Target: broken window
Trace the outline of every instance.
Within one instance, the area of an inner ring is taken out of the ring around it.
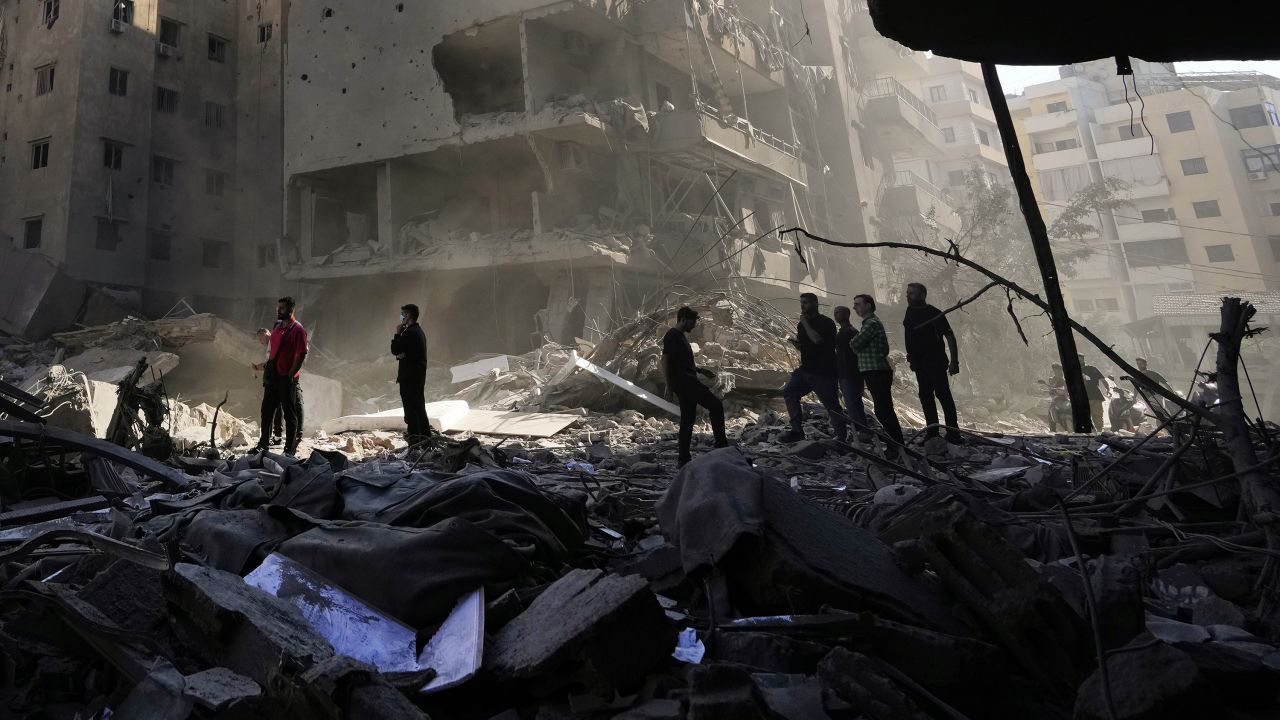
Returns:
[[[149,259],[159,261],[169,261],[171,258],[171,247],[172,241],[170,233],[158,230],[152,230],[149,235],[148,248],[148,255]]]
[[[176,49],[179,45],[180,29],[181,25],[176,21],[161,17],[159,25],[159,42],[163,45]]]
[[[270,40],[272,36],[272,30],[273,26],[269,23],[265,24],[260,24],[258,27],[258,41],[260,44],[264,44]]]
[[[1190,111],[1179,111],[1166,114],[1166,120],[1171,133],[1176,133],[1190,131],[1195,129],[1194,123]]]
[[[1066,112],[1068,109],[1068,105],[1066,101],[1057,101],[1046,105],[1046,113],[1057,113]]]
[[[120,233],[122,222],[100,217],[96,219],[97,223],[95,247],[100,250],[110,251],[115,252],[122,239]]]
[[[218,268],[223,267],[224,257],[227,243],[225,241],[210,239],[202,239],[202,265],[207,268]]]
[[[525,111],[523,72],[519,23],[515,20],[504,20],[453,33],[432,49],[433,63],[453,104],[455,118],[460,119],[463,115],[518,111]]]
[[[122,170],[124,145],[118,142],[104,139],[103,144],[104,156],[103,154],[104,166],[113,170]]]
[[[1188,176],[1208,173],[1206,158],[1202,157],[1194,158],[1181,160],[1180,163],[1183,174]]]
[[[171,89],[157,86],[156,91],[156,111],[166,113],[175,113],[178,105],[178,91]]]
[[[218,128],[222,128],[224,124],[225,107],[221,104],[210,101],[206,101],[205,106],[205,118],[204,123],[206,127]]]
[[[206,195],[220,197],[224,194],[226,174],[215,170],[206,170]]]
[[[24,220],[23,249],[36,249],[40,247],[42,241],[43,221],[43,215],[37,217],[27,218]]]
[[[48,166],[50,141],[47,139],[32,142],[32,164],[31,166],[33,170],[44,168]]]
[[[1198,201],[1192,203],[1194,212],[1197,218],[1205,218],[1220,217],[1221,213],[1218,202],[1214,199],[1209,201]]]
[[[1229,109],[1230,123],[1237,129],[1244,129],[1264,126],[1268,125],[1268,119],[1262,105],[1253,105],[1245,107],[1233,108]]]
[[[225,63],[227,55],[228,40],[212,34],[208,34],[208,56],[210,60],[220,63]]]
[[[60,0],[44,0],[42,11],[42,22],[47,27],[51,27],[53,23],[57,20],[60,14]]]
[[[1205,247],[1207,258],[1209,262],[1229,262],[1234,261],[1234,254],[1231,244],[1219,244]]]
[[[128,79],[129,75],[128,71],[112,67],[109,72],[109,93],[113,95],[122,96],[127,96]]]
[[[47,64],[36,69],[36,90],[35,95],[40,96],[52,92],[54,86],[55,68],[54,64]]]
[[[153,156],[152,178],[153,182],[160,185],[169,186],[173,184],[175,162],[171,159],[157,155]]]

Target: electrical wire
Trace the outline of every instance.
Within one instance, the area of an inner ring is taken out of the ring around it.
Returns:
[[[1147,221],[1140,217],[1120,215],[1112,213],[1113,217],[1151,224],[1162,224],[1169,225],[1185,229],[1196,230],[1247,237],[1258,239],[1269,240],[1271,236],[1240,232],[1200,226],[1187,225],[1182,223],[1171,221]],[[1065,208],[1069,208],[1071,205],[1042,200],[1037,204]]]

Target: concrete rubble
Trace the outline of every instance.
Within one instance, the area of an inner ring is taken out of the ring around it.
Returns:
[[[879,443],[836,442],[821,408],[810,408],[805,442],[779,443],[786,426],[772,381],[794,360],[768,337],[784,322],[723,298],[695,338],[702,362],[719,371],[735,446],[712,451],[702,425],[693,462],[677,471],[674,419],[641,398],[575,367],[575,352],[659,395],[650,355],[664,316],[638,319],[595,344],[472,363],[437,409],[445,433],[411,446],[404,441],[392,410],[354,415],[308,436],[298,457],[248,451],[257,428],[207,404],[179,402],[166,390],[196,344],[206,356],[234,356],[237,341],[211,316],[87,329],[5,358],[45,369],[0,386],[9,411],[0,424],[0,692],[10,717],[551,718],[1264,718],[1280,712],[1280,615],[1266,513],[1252,514],[1219,429],[1178,421],[1156,434],[1067,435],[970,429],[962,446],[909,435],[906,458],[889,461]],[[542,416],[549,410],[571,423],[544,436],[456,430],[472,412]],[[137,354],[116,384],[62,363],[87,354],[118,362]],[[1279,428],[1259,422],[1247,440],[1267,459]],[[737,328],[778,324],[761,337]],[[149,375],[152,363],[172,365],[164,378]]]

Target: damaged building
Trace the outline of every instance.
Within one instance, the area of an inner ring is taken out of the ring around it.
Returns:
[[[871,254],[785,246],[777,230],[802,225],[846,240],[872,239],[882,218],[899,214],[959,228],[947,179],[976,165],[998,177],[1005,165],[976,66],[912,52],[874,32],[865,3],[672,0],[645,2],[512,2],[406,3],[359,10],[317,2],[292,3],[287,24],[285,159],[287,210],[281,253],[286,279],[308,285],[309,318],[321,335],[342,336],[352,351],[382,352],[385,333],[400,304],[413,301],[428,309],[425,323],[436,357],[459,358],[478,351],[519,353],[553,341],[596,340],[639,309],[674,290],[715,283],[776,300],[807,290],[848,296],[876,288]],[[921,95],[934,86],[955,88],[926,102]]]

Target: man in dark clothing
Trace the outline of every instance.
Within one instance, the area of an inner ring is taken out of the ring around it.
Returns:
[[[857,358],[860,372],[873,399],[874,413],[894,445],[886,445],[886,456],[892,458],[900,456],[903,439],[902,430],[892,401],[892,368],[888,360],[889,350],[888,339],[882,323],[875,314],[876,304],[871,295],[861,294],[854,297],[853,310],[862,320],[861,330],[849,343]]]
[[[962,443],[958,427],[957,409],[949,386],[949,376],[960,373],[956,338],[947,318],[942,311],[926,302],[927,290],[923,284],[911,283],[907,285],[906,297],[908,305],[904,318],[904,336],[907,360],[917,379],[920,399],[926,422],[926,438],[939,436],[937,403],[942,405],[948,443]],[[950,362],[943,346],[944,339],[949,350]]]
[[[1148,359],[1139,356],[1135,361],[1137,369],[1154,382],[1172,392],[1176,392],[1163,375],[1153,370],[1148,370]],[[1165,401],[1159,396],[1152,393],[1149,395],[1144,391],[1144,395],[1150,403],[1154,403],[1158,404],[1160,409],[1167,412],[1169,408]]]
[[[668,330],[662,341],[662,366],[668,392],[675,395],[680,409],[680,421],[678,439],[678,462],[681,467],[691,460],[690,448],[697,407],[700,405],[708,410],[710,422],[713,430],[715,448],[727,447],[723,403],[697,379],[699,374],[714,380],[715,376],[711,371],[696,367],[691,346],[687,334],[695,328],[698,317],[697,312],[686,306],[677,310],[676,325]]]
[[[420,309],[414,304],[408,304],[401,307],[400,324],[396,326],[390,346],[391,353],[398,359],[397,381],[404,411],[406,426],[406,440],[412,444],[432,434],[425,405],[425,388],[427,365],[427,346],[425,334],[418,322]]]
[[[859,332],[850,322],[851,312],[848,307],[840,306],[833,309],[833,317],[839,328],[836,339],[837,374],[844,405],[849,420],[853,425],[860,441],[867,442],[872,438],[863,399],[865,385],[858,366],[857,357],[850,346],[851,341]]]
[[[265,357],[262,363],[252,363],[251,366],[254,371],[265,372],[265,365],[272,358],[271,345],[272,330],[260,327],[257,332],[257,338],[265,350]],[[282,444],[284,435],[283,426],[283,413],[278,406],[273,415],[271,426],[270,444],[273,446]],[[279,321],[276,321],[275,325],[279,325]]]
[[[1086,363],[1084,354],[1079,354],[1079,358],[1091,415],[1093,430],[1099,432],[1104,429],[1103,418],[1103,405],[1105,397],[1104,391],[1105,383],[1103,373],[1096,367]]]
[[[794,370],[784,388],[783,392],[790,418],[791,429],[779,439],[783,442],[793,442],[804,439],[801,398],[813,391],[827,411],[835,437],[843,441],[847,435],[847,422],[840,406],[835,347],[837,328],[831,319],[819,313],[817,297],[812,293],[802,293],[801,298],[801,316],[796,337],[789,340],[799,350],[801,358],[800,368]]]
[[[285,296],[277,301],[277,323],[272,331],[269,345],[270,359],[265,363],[263,373],[264,395],[261,410],[262,435],[258,444],[258,449],[265,450],[269,448],[269,437],[274,415],[277,411],[283,413],[285,434],[284,451],[285,455],[295,455],[300,441],[303,422],[303,407],[302,394],[299,382],[301,368],[308,351],[308,334],[294,316],[295,304],[293,298]]]

